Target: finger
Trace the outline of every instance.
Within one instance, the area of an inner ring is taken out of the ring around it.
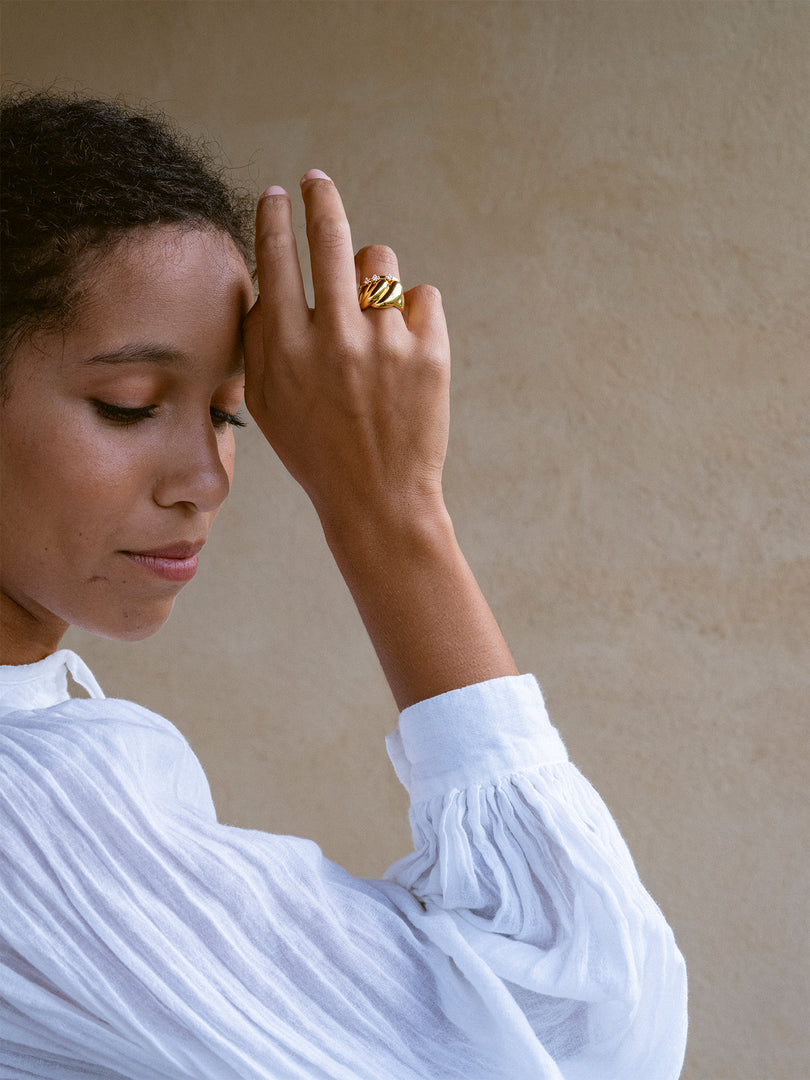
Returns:
[[[399,278],[399,269],[396,255],[390,247],[379,245],[371,245],[363,248],[355,255],[356,283],[361,284],[366,277],[370,277],[374,274],[381,276],[389,275]]]
[[[315,312],[330,316],[356,310],[357,306],[354,263],[350,229],[340,196],[331,180],[319,170],[311,170],[302,178],[301,188],[305,206],[315,306]]]
[[[307,321],[309,315],[292,223],[292,210],[289,195],[281,188],[268,188],[257,205],[255,244],[259,290],[262,300],[262,311],[266,328],[276,337],[286,327],[296,330]]]
[[[450,350],[446,321],[440,291],[431,285],[419,285],[405,292],[405,308],[403,312],[408,329],[422,341],[430,353],[441,359],[449,360]]]

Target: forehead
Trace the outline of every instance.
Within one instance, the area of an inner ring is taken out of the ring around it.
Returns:
[[[166,226],[130,233],[105,254],[89,259],[80,276],[74,319],[60,336],[64,360],[83,360],[107,354],[134,352],[145,342],[164,352],[193,355],[241,351],[241,324],[254,299],[248,269],[229,236],[215,231],[185,230]]]
[[[76,294],[70,321],[59,330],[41,328],[18,345],[4,369],[3,402],[19,395],[21,371],[50,380],[57,372],[69,379],[75,373],[109,366],[88,364],[96,357],[185,360],[184,369],[193,377],[193,369],[222,376],[240,369],[242,362],[242,321],[253,302],[253,286],[245,264],[229,235],[212,230],[184,230],[171,225],[131,231],[106,252],[89,251],[79,269]],[[115,363],[120,372],[130,365]]]
[[[96,257],[91,255],[79,275],[79,302],[76,321],[105,312],[109,317],[147,301],[155,317],[179,303],[203,304],[215,300],[223,307],[247,308],[252,301],[252,289],[246,265],[230,237],[218,231],[182,229],[176,226],[161,226],[129,232],[109,250]]]

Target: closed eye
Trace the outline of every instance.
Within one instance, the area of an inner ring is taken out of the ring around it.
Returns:
[[[210,413],[214,426],[217,427],[228,425],[241,428],[246,426],[246,421],[236,414],[232,414],[212,407]]]
[[[117,406],[94,398],[92,402],[98,414],[103,418],[121,426],[129,426],[154,417],[158,406],[154,405],[133,408]],[[214,428],[229,425],[235,427],[245,427],[247,422],[239,416],[213,407],[209,411]]]
[[[132,408],[121,407],[95,399],[92,402],[99,416],[122,426],[128,426],[153,417],[157,407],[154,405]]]

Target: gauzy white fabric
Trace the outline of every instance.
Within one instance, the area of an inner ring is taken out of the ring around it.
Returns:
[[[601,799],[569,761],[531,676],[509,677],[450,692],[406,709],[388,747],[397,772],[411,794],[414,850],[378,881],[356,879],[325,858],[313,842],[218,824],[203,770],[183,737],[167,720],[129,702],[105,699],[79,658],[64,650],[34,665],[0,668],[0,889],[0,1060],[2,1077],[221,1080],[675,1080],[682,1067],[686,1025],[686,972],[671,931],[639,880],[627,849]],[[96,699],[68,699],[67,669]]]

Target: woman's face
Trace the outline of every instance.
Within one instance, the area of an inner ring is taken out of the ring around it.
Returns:
[[[89,271],[77,318],[66,332],[40,333],[19,348],[12,359],[9,393],[0,406],[0,487],[2,502],[0,583],[5,642],[34,641],[41,656],[54,648],[69,623],[116,640],[138,640],[157,630],[169,616],[176,594],[196,569],[196,556],[229,489],[234,460],[234,437],[230,419],[241,403],[244,386],[240,322],[254,299],[249,275],[231,240],[225,234],[160,226],[129,236]]]

